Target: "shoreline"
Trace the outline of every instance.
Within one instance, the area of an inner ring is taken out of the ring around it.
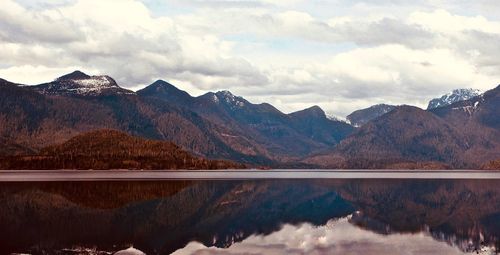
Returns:
[[[308,170],[300,169],[252,170],[149,170],[145,171],[139,170],[8,170],[0,171],[0,182],[34,182],[67,181],[141,181],[196,180],[233,180],[298,179],[500,179],[500,171],[490,170],[374,170],[355,169],[337,170],[312,169]]]

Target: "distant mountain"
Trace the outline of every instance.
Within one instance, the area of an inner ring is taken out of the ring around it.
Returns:
[[[317,107],[288,115],[283,113],[268,103],[254,104],[239,96],[235,95],[228,91],[210,92],[198,97],[192,97],[188,94],[163,81],[158,81],[137,92],[140,96],[158,98],[174,106],[191,110],[211,122],[223,127],[227,130],[223,135],[225,142],[232,145],[235,140],[246,141],[246,145],[240,149],[252,155],[262,154],[275,159],[284,160],[288,158],[301,157],[320,150],[324,150],[336,144],[353,131],[353,127],[341,121],[329,120],[321,109]],[[315,134],[315,129],[322,133]]]
[[[354,131],[352,126],[344,122],[337,120],[333,120],[327,117],[324,111],[319,106],[312,106],[314,107],[288,114],[292,120],[292,127],[316,142],[320,142],[332,146],[336,145]]]
[[[355,111],[349,115],[347,116],[347,120],[353,125],[357,127],[359,127],[374,119],[375,119],[393,110],[393,109],[397,107],[393,105],[382,104],[378,104],[368,108],[362,109]]]
[[[101,76],[90,76],[80,71],[74,71],[72,73],[62,76],[51,82],[38,85],[32,88],[43,94],[54,95],[62,94],[85,95],[89,95],[110,94],[114,93],[119,94],[134,94],[134,92],[120,87],[117,84],[115,80],[110,77],[105,75]]]
[[[254,166],[304,168],[317,167],[370,168],[475,168],[493,160],[500,160],[500,99],[498,87],[481,95],[425,111],[414,107],[404,106],[378,105],[354,112],[348,116],[349,122],[361,127],[357,129],[345,122],[329,118],[321,108],[316,106],[289,114],[284,113],[267,103],[255,104],[228,91],[211,92],[195,97],[167,82],[159,80],[141,90],[134,92],[121,88],[110,76],[91,76],[78,71],[60,77],[51,82],[33,86],[25,86],[0,79],[0,155],[36,154],[48,146],[60,144],[77,135],[98,129],[113,129],[147,139],[170,141],[197,157],[232,160]]]
[[[432,109],[445,106],[452,104],[456,102],[467,100],[480,95],[481,91],[476,89],[472,89],[471,88],[467,89],[456,89],[449,93],[439,98],[432,99],[429,103],[427,109]]]
[[[240,152],[224,143],[221,138],[224,129],[199,116],[191,111],[172,106],[164,101],[152,98],[145,98],[135,94],[123,93],[104,93],[88,95],[78,95],[71,93],[46,94],[40,91],[38,86],[21,86],[1,79],[0,84],[0,119],[6,121],[0,121],[0,138],[36,151],[46,146],[61,143],[78,134],[103,128],[120,130],[136,136],[152,139],[171,141],[194,154],[216,159],[231,159],[243,162],[258,164],[263,163],[270,164],[270,160],[258,155],[248,155]]]
[[[100,130],[76,136],[62,144],[50,146],[42,149],[39,154],[27,156],[11,156],[0,159],[0,169],[99,169],[103,170],[110,169],[214,169],[241,168],[245,166],[225,161],[216,161],[199,158],[191,155],[174,144],[169,142],[148,140],[141,138],[130,136],[122,132],[111,130]]]
[[[47,146],[63,142],[78,134],[99,129],[117,129],[143,138],[171,141],[193,154],[214,159],[227,159],[256,165],[298,167],[294,162],[299,158],[328,149],[347,136],[354,128],[340,121],[333,121],[313,111],[305,111],[301,114],[284,114],[269,104],[254,104],[228,91],[211,92],[198,97],[194,97],[170,84],[160,80],[135,93],[119,87],[113,79],[107,76],[92,76],[76,71],[56,79],[52,82],[34,86],[22,86],[4,80],[0,80],[0,119],[5,121],[0,121],[0,138],[11,143],[36,151]],[[0,151],[3,155],[16,154],[12,150]]]
[[[335,151],[345,157],[349,166],[363,168],[385,168],[388,164],[399,163],[408,161],[413,162],[424,162],[431,161],[452,163],[457,167],[465,167],[465,162],[460,156],[467,148],[466,140],[449,124],[435,115],[415,107],[407,106],[401,106],[388,113],[368,123],[337,147]]]
[[[452,125],[457,130],[466,137],[469,148],[462,156],[469,162],[474,162],[476,166],[491,160],[500,159],[500,85],[494,89],[490,90],[479,96],[463,101],[457,102],[445,107],[441,107],[430,110],[433,113],[437,115]]]
[[[392,111],[366,124],[355,132],[329,153],[322,154],[309,158],[306,162],[332,167],[363,168],[392,168],[398,166],[411,167],[412,165],[433,164],[440,168],[446,167],[438,164],[445,164],[452,168],[479,168],[482,164],[500,158],[500,98],[500,86],[480,96],[441,107],[425,111],[415,107],[405,106],[398,107]]]
[[[186,92],[179,89],[173,85],[165,81],[161,80],[158,80],[150,85],[136,92],[140,95],[148,97],[153,97],[162,99],[173,102],[180,105],[189,106],[192,102],[193,98]]]

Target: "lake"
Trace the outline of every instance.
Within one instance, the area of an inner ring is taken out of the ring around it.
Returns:
[[[451,171],[419,172],[346,170],[340,171],[311,171],[307,176],[303,170],[282,171],[221,171],[143,172],[117,171],[110,172],[54,171],[32,172],[0,172],[0,203],[0,253],[59,254],[107,254],[133,247],[147,254],[386,254],[495,254],[500,247],[500,181],[497,172]]]

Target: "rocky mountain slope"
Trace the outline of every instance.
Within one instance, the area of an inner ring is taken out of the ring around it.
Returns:
[[[357,127],[359,127],[367,123],[372,120],[377,118],[393,110],[393,109],[397,107],[393,105],[382,104],[378,104],[368,108],[357,110],[353,112],[345,118],[353,125]]]
[[[263,154],[270,157],[284,160],[309,154],[315,151],[323,150],[335,145],[353,131],[353,127],[343,122],[330,120],[318,106],[291,114],[284,114],[270,104],[254,104],[228,91],[210,92],[198,97],[193,97],[164,81],[158,81],[136,93],[141,96],[148,98],[157,98],[177,107],[191,110],[209,121],[225,128],[227,132],[223,134],[226,143],[231,144],[236,140],[248,142],[242,149],[251,154]]]
[[[472,89],[468,88],[470,89],[456,89],[449,93],[442,96],[443,97],[432,99],[429,103],[427,109],[432,109],[445,106],[452,104],[456,102],[467,100],[480,95],[482,93],[478,90],[476,89]]]

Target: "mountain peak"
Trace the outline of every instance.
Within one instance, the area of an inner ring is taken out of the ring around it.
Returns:
[[[152,90],[156,92],[163,93],[179,93],[188,94],[188,93],[180,89],[168,82],[160,79],[158,80],[157,80],[142,90]]]
[[[394,109],[394,113],[405,112],[405,113],[412,112],[424,112],[426,111],[418,107],[410,105],[406,105],[404,104],[402,105],[396,106]]]
[[[224,91],[219,91],[215,93],[214,101],[218,102],[220,99],[220,101],[224,101],[232,106],[243,107],[244,107],[246,103],[249,103],[246,100],[239,96],[237,96],[233,94],[229,91],[227,90],[222,90]]]
[[[481,94],[481,91],[477,89],[468,88],[466,89],[455,89],[451,92],[444,95],[439,98],[435,98],[430,101],[427,108],[428,110],[449,105],[454,103],[457,102],[467,100],[477,96]]]
[[[99,75],[91,76],[84,73],[78,70],[73,72],[62,76],[56,79],[55,82],[63,83],[70,82],[78,84],[83,87],[91,88],[92,87],[118,87],[118,86],[115,80],[109,76],[105,75]]]
[[[171,102],[184,103],[189,103],[192,99],[191,95],[184,91],[179,89],[175,86],[171,84],[166,81],[160,79],[156,81],[150,85],[136,92],[140,95],[143,96],[160,98]]]
[[[221,90],[223,91],[219,91],[215,93],[215,94],[220,96],[233,98],[235,97],[237,97],[228,90]]]
[[[311,117],[315,117],[326,118],[326,114],[319,106],[315,105],[314,106],[295,112],[291,113],[291,115],[296,116]]]
[[[359,127],[374,119],[375,119],[393,110],[393,109],[397,107],[393,105],[381,104],[377,104],[366,108],[358,110],[357,110],[348,115],[346,118],[351,124],[357,127]]]
[[[161,79],[157,80],[148,86],[159,87],[173,87],[177,88],[176,87],[168,82]]]
[[[308,110],[320,113],[325,114],[324,110],[320,107],[316,105],[313,106],[309,108],[308,109]]]
[[[90,77],[90,76],[78,70],[76,70],[71,73],[64,75],[56,79],[56,81],[71,80],[78,80],[89,79]]]
[[[134,94],[132,91],[119,87],[114,79],[109,76],[105,75],[90,76],[80,71],[75,71],[58,78],[52,82],[47,83],[35,86],[33,86],[34,89],[43,94],[63,94],[86,95],[98,95],[103,93]]]

